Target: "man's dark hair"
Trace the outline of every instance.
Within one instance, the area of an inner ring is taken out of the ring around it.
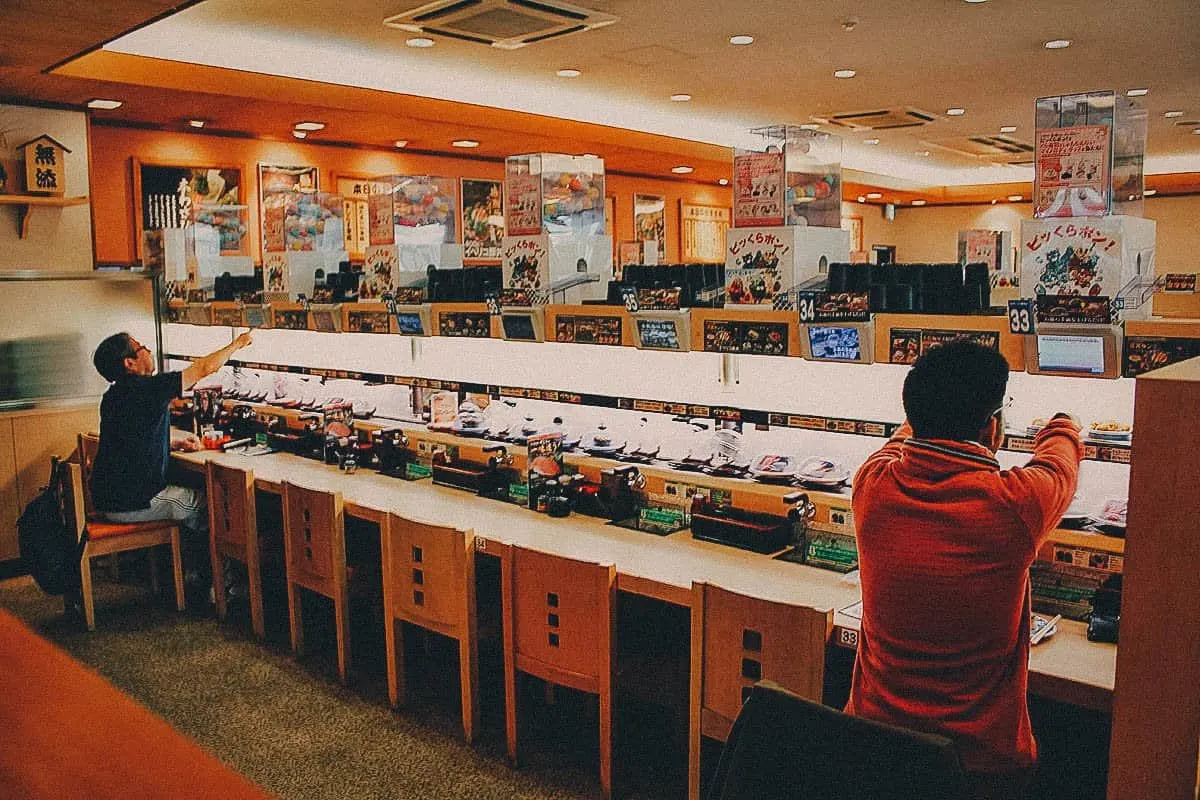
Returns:
[[[903,390],[903,405],[915,436],[921,438],[967,441],[976,439],[993,414],[1003,406],[1009,370],[1006,360],[997,350],[963,339],[959,339],[931,349],[916,360],[905,380]]]
[[[109,382],[114,382],[128,373],[124,363],[126,358],[136,358],[137,354],[133,346],[131,336],[126,332],[121,332],[108,337],[99,344],[93,356],[93,363],[98,372]]]

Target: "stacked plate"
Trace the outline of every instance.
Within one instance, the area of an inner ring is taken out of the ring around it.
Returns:
[[[1131,441],[1132,433],[1131,429],[1127,428],[1123,430],[1115,429],[1111,429],[1104,423],[1105,427],[1097,427],[1097,424],[1093,424],[1088,433],[1088,438],[1098,442],[1127,443]]]
[[[835,488],[844,484],[850,477],[849,471],[836,462],[816,457],[804,459],[797,469],[796,474],[797,481],[806,486],[817,488]]]
[[[775,454],[764,454],[753,464],[750,472],[752,477],[760,482],[777,483],[790,483],[796,476],[797,464],[795,459],[791,456]]]

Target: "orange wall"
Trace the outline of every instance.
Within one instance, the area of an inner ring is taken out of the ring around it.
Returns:
[[[188,133],[172,133],[100,126],[91,127],[91,189],[95,220],[96,258],[98,264],[131,264],[135,259],[134,233],[133,160],[171,164],[203,166],[239,166],[242,171],[243,202],[250,206],[251,252],[259,259],[259,240],[257,163],[319,166],[321,187],[333,187],[335,175],[423,174],[486,179],[502,179],[503,164],[452,157],[352,149],[295,141],[277,142]],[[617,241],[634,240],[633,199],[635,192],[666,196],[667,262],[678,261],[680,249],[679,201],[695,204],[729,206],[732,192],[726,187],[680,181],[610,175],[606,179],[606,194],[615,197],[616,228],[614,237]]]

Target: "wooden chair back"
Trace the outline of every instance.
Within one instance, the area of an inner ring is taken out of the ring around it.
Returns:
[[[77,540],[82,537],[86,523],[84,486],[82,478],[82,471],[79,464],[68,462],[64,466],[60,491],[64,521],[75,534]]]
[[[344,580],[346,565],[344,531],[343,502],[341,493],[301,487],[284,481],[283,486],[283,500],[285,547],[289,580],[331,597],[336,579]]]
[[[247,544],[257,538],[253,472],[209,461],[206,465],[206,481],[211,533],[217,552],[246,561]]]
[[[385,585],[390,589],[388,611],[393,617],[458,638],[462,634],[449,629],[460,628],[466,623],[466,586],[469,570],[468,559],[474,559],[474,535],[469,531],[413,521],[393,513],[388,515],[383,552]]]
[[[94,433],[83,433],[78,435],[78,449],[85,518],[90,518],[94,512],[90,490],[90,478],[95,459],[99,448],[99,435]]]
[[[596,693],[611,671],[614,620],[615,566],[577,560],[514,546],[512,550],[512,599],[516,669],[575,689]]]
[[[755,683],[760,680],[769,680],[806,699],[821,701],[824,679],[826,645],[832,629],[833,611],[770,601],[737,593],[709,584],[693,583],[693,703],[700,706],[703,735],[723,740]],[[700,683],[698,698],[695,691],[697,679]]]

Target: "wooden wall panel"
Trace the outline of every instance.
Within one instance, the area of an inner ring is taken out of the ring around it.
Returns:
[[[0,562],[19,557],[16,534],[16,522],[19,516],[21,507],[18,494],[12,427],[12,420],[0,417]]]

